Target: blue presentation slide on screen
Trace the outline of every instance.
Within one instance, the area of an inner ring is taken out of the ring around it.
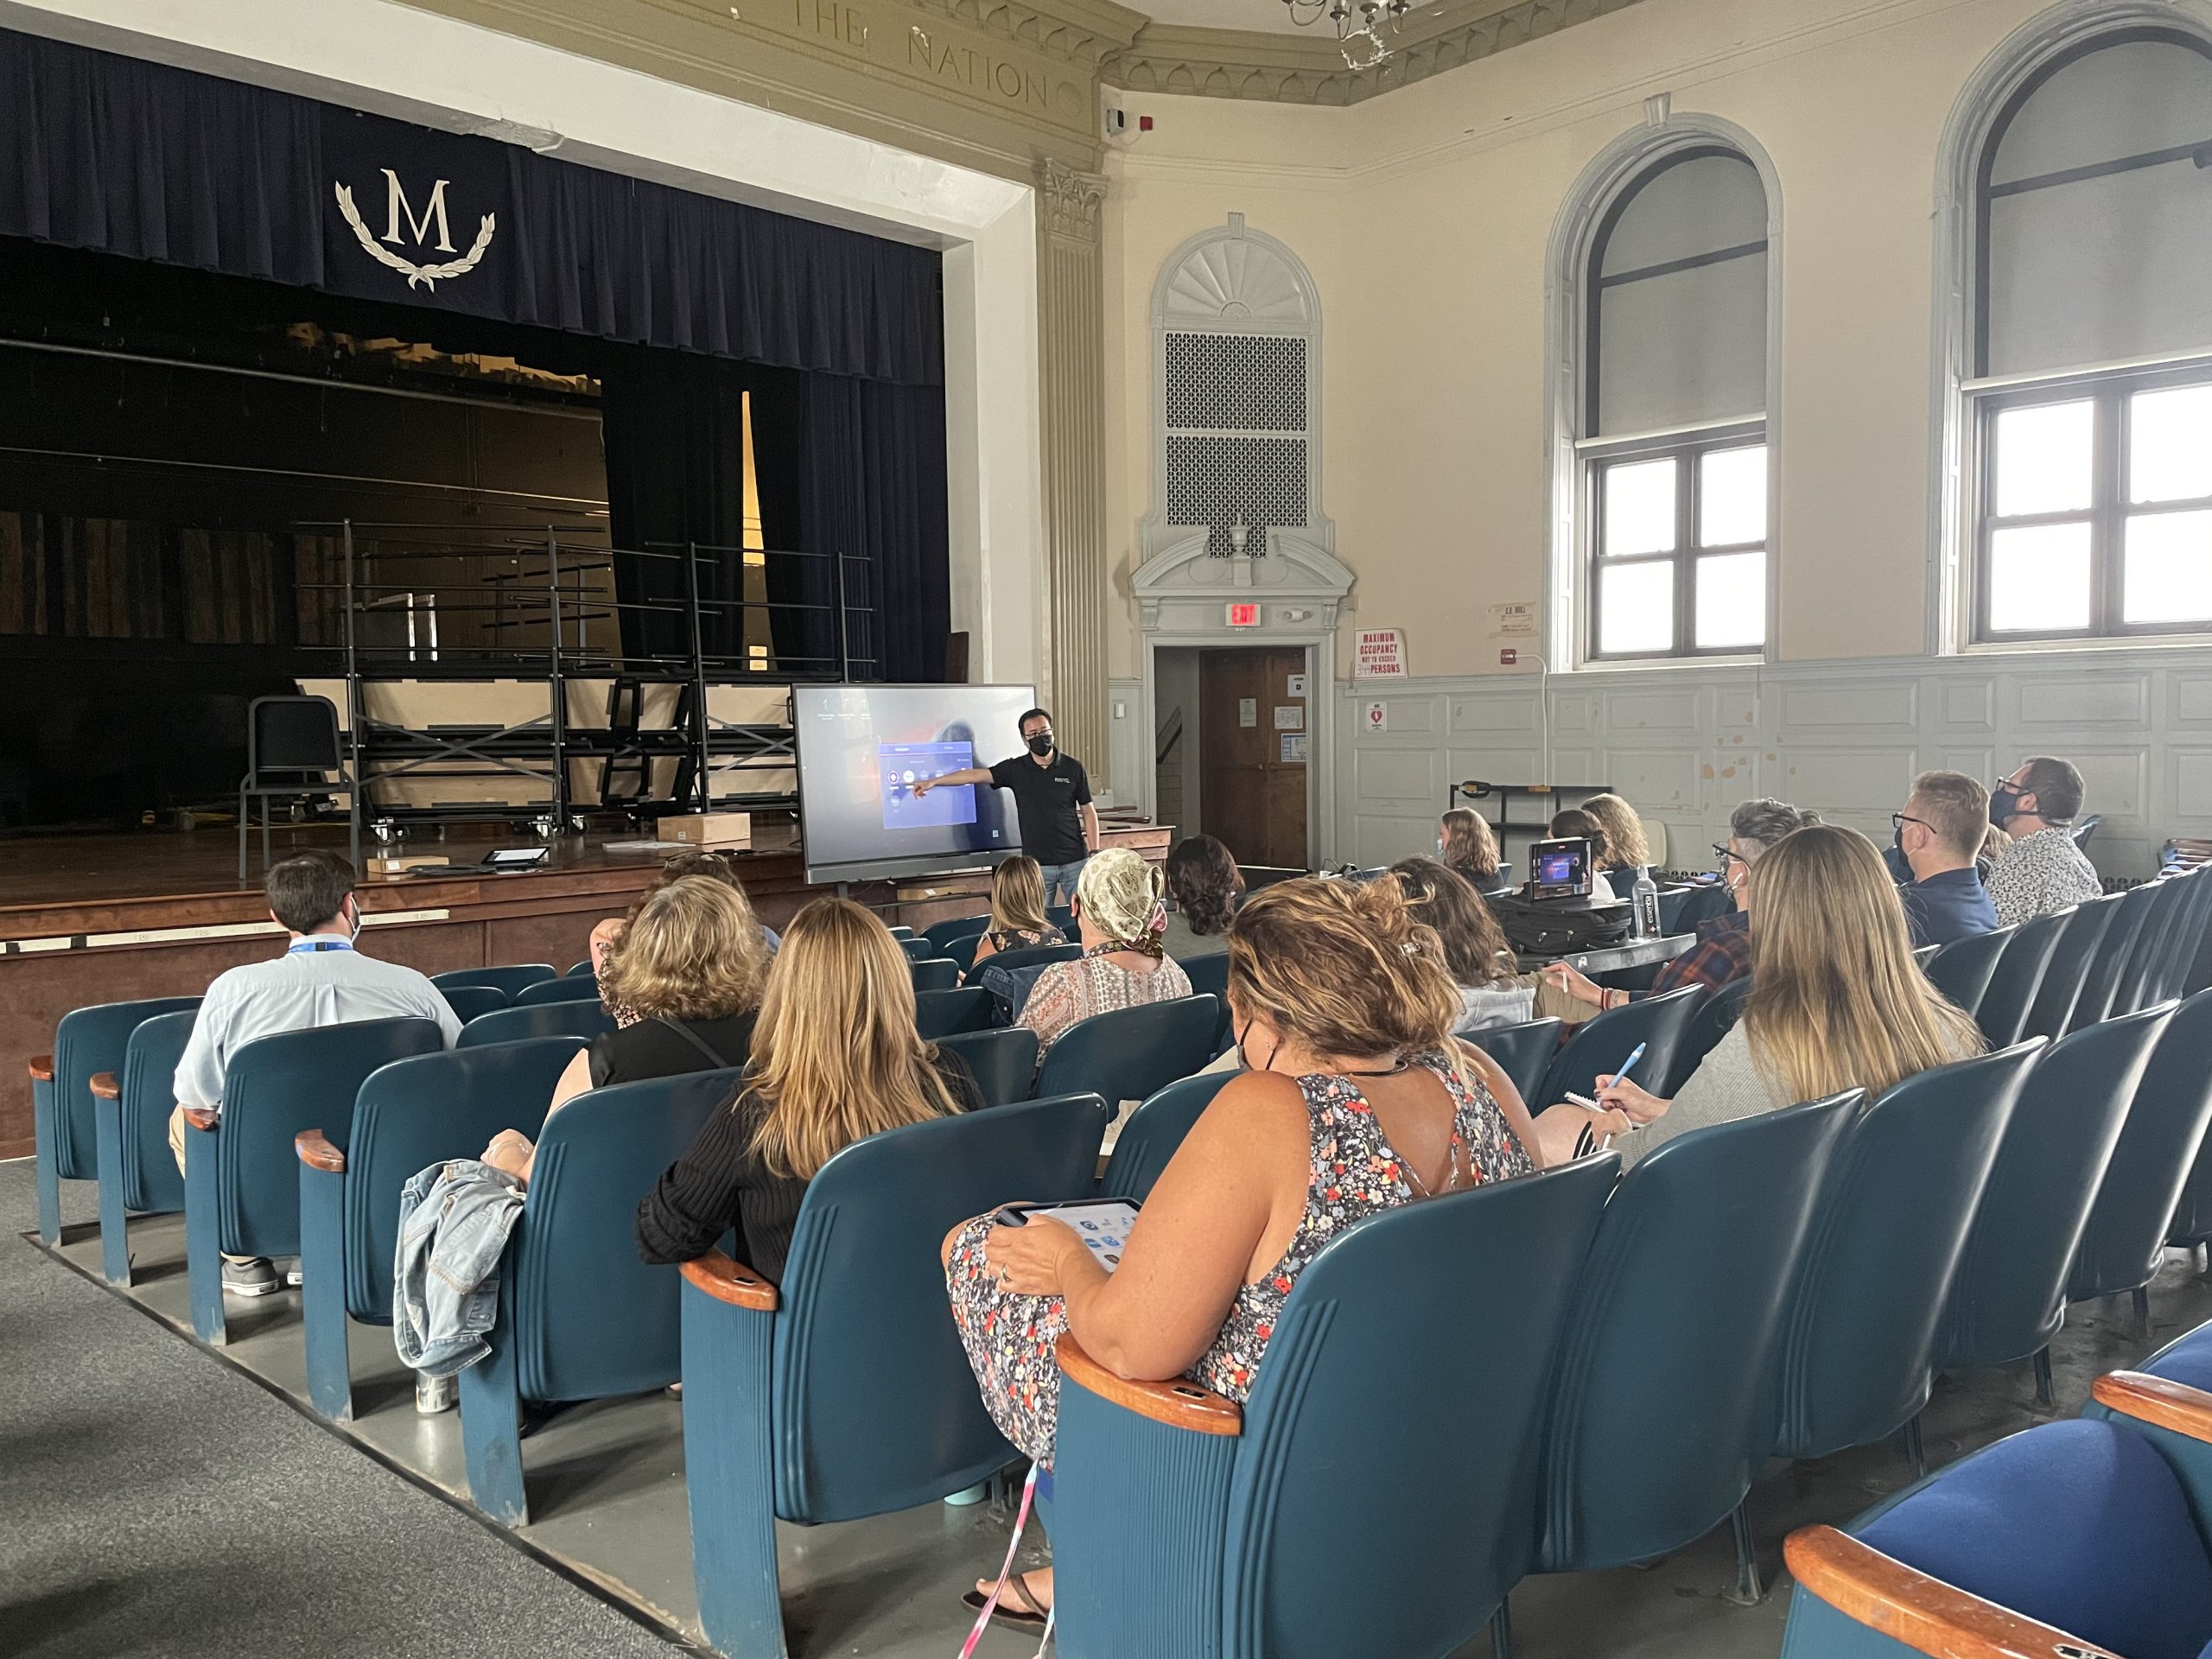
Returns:
[[[966,741],[879,744],[878,754],[882,780],[882,823],[886,830],[974,823],[976,814],[974,785],[962,785],[932,790],[925,796],[917,797],[913,785],[975,766],[973,745]]]
[[[1029,685],[800,685],[793,688],[802,828],[810,879],[832,880],[977,867],[1020,846],[1010,795],[987,785],[944,785],[917,797],[917,786],[950,773],[992,765],[1020,752],[1020,717],[1035,701]]]

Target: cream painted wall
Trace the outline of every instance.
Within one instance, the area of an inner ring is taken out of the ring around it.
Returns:
[[[1774,434],[1781,474],[1779,658],[1786,661],[1920,655],[1926,641],[1933,203],[1940,137],[1958,93],[1980,61],[2047,0],[1653,0],[1344,111],[1127,95],[1130,116],[1154,115],[1157,130],[1130,139],[1108,160],[1109,534],[1125,601],[1138,520],[1151,505],[1149,290],[1163,257],[1179,240],[1236,211],[1297,250],[1318,279],[1324,310],[1324,490],[1341,558],[1357,572],[1357,626],[1404,627],[1416,676],[1497,671],[1487,605],[1541,597],[1546,588],[1544,352],[1547,241],[1580,173],[1601,149],[1643,121],[1647,97],[1737,123],[1768,151],[1782,184],[1783,400]],[[1114,675],[1139,673],[1135,608],[1126,605],[1109,655]]]

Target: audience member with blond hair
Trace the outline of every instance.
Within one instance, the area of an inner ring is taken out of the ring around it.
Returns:
[[[573,1059],[556,1081],[549,1115],[594,1087],[746,1065],[771,961],[761,930],[741,889],[708,877],[692,874],[652,891],[637,908],[601,982],[603,997],[631,1012],[632,1022],[597,1037]],[[510,1129],[494,1138],[483,1160],[527,1181],[535,1159],[532,1138]]]
[[[1784,836],[1751,868],[1749,893],[1752,973],[1743,1014],[1669,1102],[1631,1083],[1601,1077],[1597,1115],[1569,1105],[1544,1113],[1548,1145],[1563,1114],[1573,1128],[1593,1116],[1603,1131],[1627,1136],[1616,1145],[1631,1162],[1675,1135],[1859,1087],[1875,1096],[1923,1070],[1983,1052],[1985,1043],[1971,1019],[1934,988],[1914,959],[1899,894],[1873,844],[1856,830],[1817,824]]]
[[[1084,954],[1077,961],[1052,963],[1039,975],[1019,1013],[1018,1022],[1037,1033],[1041,1058],[1071,1027],[1092,1015],[1192,995],[1189,977],[1164,951],[1164,881],[1160,870],[1128,849],[1109,848],[1087,859],[1077,881],[1073,906]]]
[[[1442,815],[1438,848],[1440,861],[1466,880],[1479,894],[1503,891],[1510,882],[1501,868],[1500,853],[1496,836],[1487,821],[1478,813],[1466,808],[1454,808]]]
[[[639,1205],[636,1230],[639,1250],[648,1262],[675,1262],[704,1255],[733,1228],[738,1235],[737,1258],[772,1281],[781,1279],[801,1201],[811,1178],[842,1147],[885,1129],[982,1107],[981,1096],[963,1060],[918,1036],[912,975],[906,957],[881,921],[858,903],[826,896],[809,903],[791,923],[768,982],[742,1086]]]
[[[1064,934],[1047,919],[1045,887],[1039,862],[1026,855],[1015,854],[1001,861],[992,874],[990,924],[976,946],[974,961],[978,965],[1001,950],[1064,943]]]
[[[1184,1376],[1240,1402],[1250,1395],[1287,1294],[1330,1238],[1363,1217],[1431,1196],[1507,1179],[1532,1170],[1529,1120],[1510,1084],[1486,1058],[1452,1038],[1462,1004],[1439,940],[1392,880],[1363,884],[1299,877],[1255,893],[1230,925],[1227,991],[1235,1036],[1249,1068],[1216,1095],[1151,1191],[1110,1276],[1065,1224],[1041,1216],[1013,1228],[982,1216],[956,1229],[944,1243],[949,1295],[988,1411],[1020,1450],[1048,1466],[1053,1459],[1059,1383],[1054,1346],[1064,1332],[1117,1376],[1156,1380]],[[1012,1615],[1041,1616],[1052,1600],[1049,1569],[1013,1581],[1005,1605]]]
[[[730,887],[751,912],[751,900],[728,855],[721,852],[702,850],[676,854],[668,858],[653,882],[623,917],[604,918],[594,925],[588,938],[588,956],[594,976],[601,982],[601,1004],[619,1026],[631,1025],[642,1016],[608,996],[604,989],[609,969],[626,928],[652,894],[685,877],[702,877]],[[781,943],[776,931],[756,919],[754,925],[762,937],[768,957],[772,957]]]

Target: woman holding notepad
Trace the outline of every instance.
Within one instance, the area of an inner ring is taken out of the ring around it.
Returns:
[[[1111,1268],[1070,1227],[1046,1214],[986,1214],[960,1226],[945,1242],[948,1293],[988,1409],[1007,1436],[1044,1466],[1052,1460],[1059,1381],[1054,1347],[1064,1332],[1118,1376],[1158,1381],[1182,1376],[1239,1402],[1248,1398],[1278,1316],[1298,1276],[1340,1228],[1378,1211],[1531,1171],[1531,1123],[1512,1085],[1484,1056],[1452,1039],[1462,1001],[1434,931],[1420,922],[1395,880],[1363,884],[1307,879],[1283,881],[1251,897],[1230,926],[1227,988],[1234,1034],[1247,1070],[1216,1096],[1149,1194]],[[1051,1574],[1039,1571],[1008,1580],[999,1614],[1018,1624],[1041,1624],[1051,1604]]]

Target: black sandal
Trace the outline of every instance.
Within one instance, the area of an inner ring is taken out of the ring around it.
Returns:
[[[1048,1623],[1048,1615],[1027,1587],[1026,1573],[1013,1573],[1007,1580],[1007,1593],[1019,1595],[1027,1610],[1010,1606],[1003,1595],[992,1613],[992,1621],[1020,1630],[1042,1632]],[[989,1602],[983,1592],[971,1589],[963,1596],[963,1604],[973,1612],[981,1612]]]

